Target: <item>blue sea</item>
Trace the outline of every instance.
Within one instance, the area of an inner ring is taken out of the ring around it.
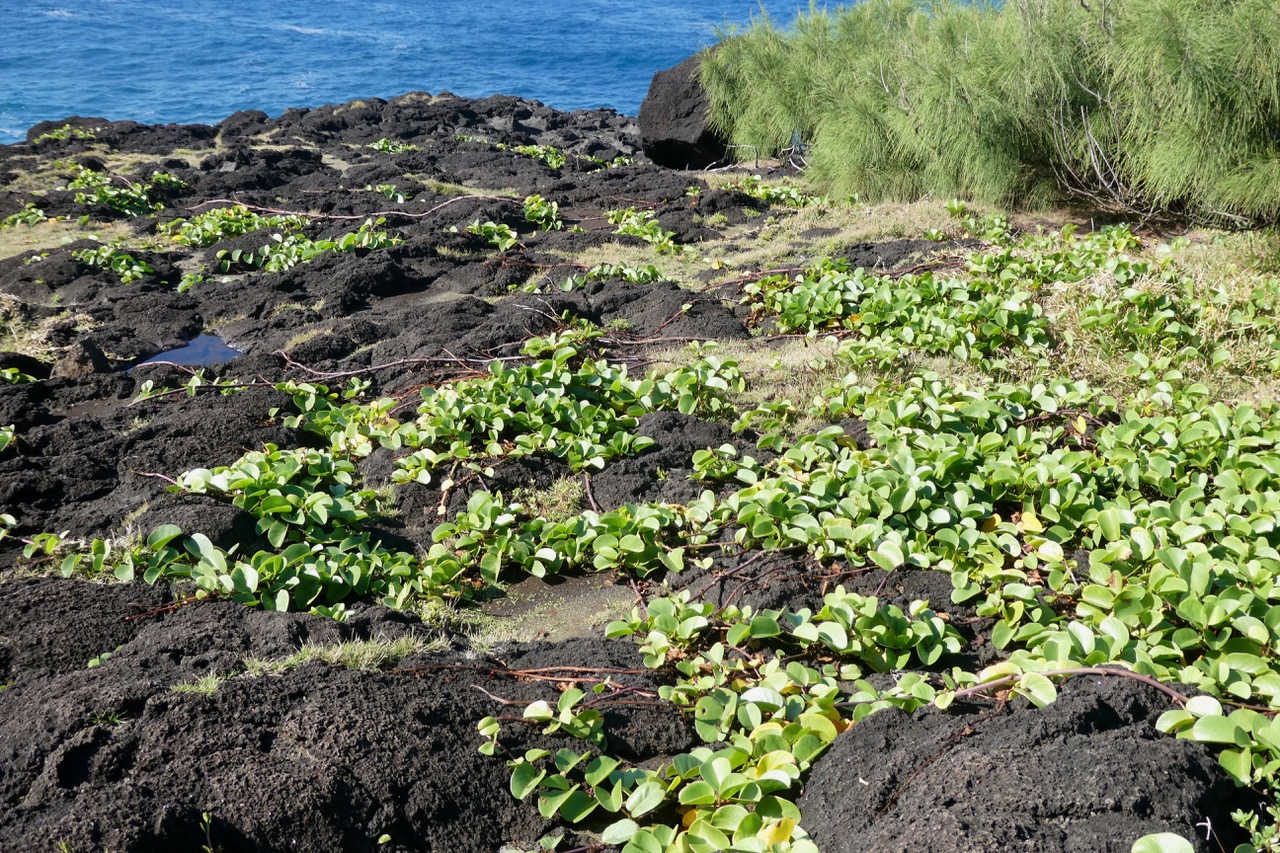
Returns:
[[[155,122],[217,122],[239,109],[261,109],[274,116],[291,106],[314,106],[366,97],[389,97],[416,90],[478,96],[500,93],[531,97],[561,109],[608,107],[635,115],[654,73],[717,41],[717,28],[745,24],[764,13],[778,23],[788,23],[809,0],[461,0],[239,0],[235,2],[143,0],[0,0],[0,144],[24,138],[26,129],[39,121],[77,115]]]

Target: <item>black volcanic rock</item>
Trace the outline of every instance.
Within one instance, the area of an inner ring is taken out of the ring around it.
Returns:
[[[949,853],[1007,850],[1127,852],[1138,834],[1172,832],[1194,840],[1196,850],[1234,849],[1238,832],[1229,815],[1233,809],[1251,807],[1251,796],[1234,785],[1205,745],[1160,735],[1154,723],[1170,705],[1168,697],[1147,685],[1127,679],[1076,678],[1065,684],[1057,701],[1041,710],[1016,701],[1003,713],[961,704],[945,712],[928,709],[909,715],[895,709],[874,714],[843,733],[811,775],[798,802],[806,828],[824,853],[876,850],[926,850]],[[1211,825],[1220,838],[1212,843],[1194,831],[1198,820]]]
[[[710,126],[707,95],[696,75],[703,54],[698,54],[671,68],[655,74],[648,93],[641,106],[639,120],[643,149],[655,163],[671,168],[689,169],[706,167],[725,158],[728,143]]]
[[[60,222],[6,231],[0,266],[0,346],[0,363],[42,381],[0,384],[0,424],[14,432],[0,457],[0,569],[0,851],[287,850],[480,853],[531,847],[566,828],[561,848],[596,849],[597,830],[615,818],[597,811],[582,832],[544,822],[533,802],[511,797],[512,767],[478,751],[480,719],[513,713],[504,703],[559,702],[570,683],[610,685],[598,698],[607,752],[635,766],[658,767],[699,744],[692,714],[654,698],[671,685],[671,669],[649,669],[632,639],[585,636],[555,642],[546,629],[573,623],[585,631],[626,601],[628,583],[643,600],[660,584],[611,572],[549,579],[512,593],[509,611],[537,638],[521,643],[431,608],[429,622],[352,594],[343,620],[245,607],[220,595],[196,596],[190,581],[111,584],[59,577],[63,553],[21,555],[38,532],[110,540],[114,555],[166,524],[266,566],[278,551],[257,519],[228,496],[169,491],[183,472],[234,464],[250,451],[320,449],[328,442],[291,419],[307,400],[280,383],[310,383],[392,402],[388,418],[414,420],[423,389],[485,378],[487,365],[519,355],[526,341],[587,323],[608,331],[597,353],[639,375],[679,342],[719,341],[768,353],[739,297],[759,262],[843,256],[852,268],[880,271],[947,268],[964,244],[902,239],[849,243],[818,222],[762,256],[765,221],[793,210],[642,161],[635,119],[607,110],[560,111],[509,95],[476,100],[420,92],[283,113],[240,112],[214,127],[68,118],[33,130],[56,134],[36,144],[0,145],[0,219],[33,204]],[[803,826],[824,850],[1120,850],[1147,831],[1179,831],[1210,853],[1232,849],[1230,809],[1256,806],[1255,796],[1234,786],[1207,746],[1160,735],[1154,725],[1170,699],[1143,684],[1072,679],[1048,708],[976,699],[939,711],[881,711],[843,732],[803,782]],[[361,487],[380,494],[363,526],[373,543],[410,553],[436,545],[436,532],[481,492],[529,503],[566,484],[565,510],[631,515],[640,501],[689,506],[708,490],[725,497],[740,481],[702,481],[691,460],[699,450],[727,445],[766,464],[774,453],[723,420],[665,411],[640,416],[628,431],[653,443],[588,474],[549,454],[494,457],[489,470],[410,484],[392,481],[406,447],[378,446],[357,462]],[[935,665],[978,671],[998,659],[990,620],[954,597],[949,573],[903,566],[890,574],[848,559],[822,565],[801,552],[717,547],[666,582],[716,606],[818,611],[832,582],[906,612],[914,601],[938,602],[967,645]],[[721,158],[691,61],[660,76],[644,112],[655,159],[654,119],[665,109],[667,161],[682,168]],[[250,673],[245,660],[286,661],[303,648],[413,635],[426,649],[385,670],[351,670],[314,660],[272,675]],[[80,163],[121,188],[170,170],[184,183],[151,200],[164,207],[136,217],[77,201],[63,161]],[[207,239],[172,240],[168,223],[236,202],[298,215],[297,226],[208,230]],[[685,287],[658,271],[676,260],[617,230],[607,213],[632,206],[652,214],[675,245],[696,248],[679,265],[704,286]],[[243,257],[287,240],[305,254],[368,223],[395,245],[352,244],[282,270]],[[93,228],[155,270],[133,282],[75,257],[105,244],[70,226],[88,214]],[[512,721],[501,732],[506,751],[588,749],[583,740]],[[212,334],[242,354],[210,365],[142,361]],[[565,227],[550,230],[525,218],[523,200],[534,192],[556,202]],[[510,226],[517,240],[501,252],[468,227],[471,222]],[[599,260],[623,257],[645,267],[652,251],[653,275],[608,274]],[[836,424],[862,450],[873,446],[866,423],[852,415]],[[95,130],[93,139],[55,133],[66,124]],[[1224,845],[1207,841],[1195,824],[1208,819]],[[644,821],[676,819],[666,806]],[[564,161],[534,157],[550,146]]]

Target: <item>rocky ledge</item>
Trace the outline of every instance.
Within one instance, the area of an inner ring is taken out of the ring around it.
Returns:
[[[476,723],[514,703],[556,699],[586,672],[605,672],[634,695],[655,696],[669,675],[646,669],[631,639],[603,639],[599,624],[658,587],[609,574],[535,583],[486,611],[490,620],[523,613],[522,629],[503,637],[459,613],[400,612],[353,599],[345,621],[190,597],[190,587],[35,577],[19,541],[43,531],[120,539],[170,523],[246,553],[265,545],[253,518],[226,502],[167,489],[182,472],[230,463],[253,448],[314,446],[316,437],[286,425],[292,398],[273,383],[368,381],[370,392],[412,404],[423,387],[477,374],[490,360],[514,357],[525,340],[582,320],[613,331],[606,353],[642,370],[663,348],[685,340],[747,341],[746,314],[708,272],[703,288],[588,271],[606,259],[652,253],[644,238],[616,233],[609,211],[648,209],[674,245],[745,247],[761,241],[757,219],[794,214],[697,173],[671,171],[645,158],[634,120],[605,111],[564,113],[511,97],[474,101],[419,93],[269,116],[240,112],[217,126],[161,126],[78,118],[33,128],[27,143],[0,148],[0,219],[39,207],[39,222],[5,231],[0,293],[9,340],[0,363],[37,381],[0,385],[0,425],[14,425],[14,444],[0,454],[0,509],[17,519],[0,549],[0,846],[7,850],[404,850],[490,853],[508,843],[529,847],[556,828],[512,795],[505,761],[480,754]],[[1152,722],[1169,700],[1145,684],[1075,680],[1051,707],[962,702],[944,712],[884,712],[852,727],[814,767],[800,800],[805,824],[822,850],[1127,850],[1131,838],[1205,819],[1224,831],[1237,794],[1205,747],[1157,735]],[[692,479],[693,451],[748,441],[721,422],[667,411],[642,417],[635,431],[654,445],[591,476],[589,501],[603,512],[638,500],[688,502],[706,486]],[[519,458],[451,486],[388,483],[396,452],[378,448],[361,461],[360,476],[389,491],[394,509],[372,523],[382,541],[424,548],[435,524],[478,493],[541,489],[574,477],[563,461]],[[392,238],[271,272],[245,259],[272,240],[269,229],[180,245],[168,223],[234,204],[263,217],[301,215],[297,231],[312,243],[341,242],[368,220]],[[803,557],[783,554],[670,577],[706,599],[789,609],[820,606],[826,583]],[[647,768],[700,744],[690,716],[660,702],[609,704],[603,717],[610,754]],[[946,607],[951,587],[945,575],[903,570],[885,578],[852,572],[850,587],[900,605],[922,597]],[[203,369],[143,362],[212,335],[240,354]],[[927,243],[896,240],[841,247],[857,264],[885,267],[918,260]],[[414,642],[363,667],[302,651],[408,639]],[[573,739],[511,724],[507,749],[573,747]],[[993,653],[972,610],[947,606],[979,657]],[[532,225],[524,206],[531,195],[556,202],[563,228]],[[573,829],[560,848],[607,850],[589,832],[608,820]],[[144,212],[125,210],[105,188],[147,188]],[[92,263],[103,244],[129,254],[131,262]],[[174,390],[136,402],[143,387]]]

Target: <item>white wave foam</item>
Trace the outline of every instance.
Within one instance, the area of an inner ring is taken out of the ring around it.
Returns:
[[[323,28],[304,27],[295,25],[284,24],[279,27],[284,30],[306,35],[324,36],[331,35],[330,31]]]

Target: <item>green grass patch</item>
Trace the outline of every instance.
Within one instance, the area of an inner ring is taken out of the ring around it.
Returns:
[[[227,680],[227,676],[214,673],[210,673],[204,676],[175,684],[169,689],[173,692],[180,693],[197,694],[209,696],[216,692],[218,688]]]
[[[375,671],[394,667],[406,658],[447,647],[447,643],[425,639],[415,634],[406,634],[394,639],[378,639],[342,642],[333,644],[307,644],[288,657],[276,659],[245,659],[244,664],[246,673],[251,676],[278,675],[289,670],[311,663],[322,663],[327,665],[365,671]]]

